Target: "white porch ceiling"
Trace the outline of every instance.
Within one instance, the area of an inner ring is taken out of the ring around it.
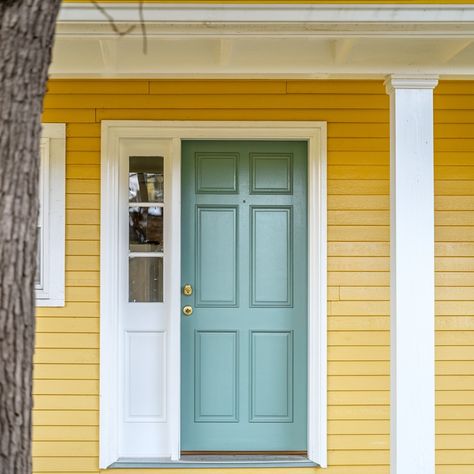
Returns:
[[[130,34],[118,37],[102,14],[90,4],[68,4],[63,5],[59,19],[51,73],[52,77],[93,78],[175,77],[180,78],[213,77],[278,77],[317,78],[340,77],[382,77],[388,74],[436,74],[452,78],[474,78],[474,6],[464,5],[400,6],[340,5],[242,5],[150,4],[144,10],[147,30],[148,54],[143,54],[137,4],[103,4],[121,30],[136,25]]]

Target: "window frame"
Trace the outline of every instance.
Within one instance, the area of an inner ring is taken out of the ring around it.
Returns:
[[[35,285],[37,307],[60,307],[65,305],[65,154],[66,128],[64,123],[48,123],[43,125],[40,146],[40,166],[39,189],[40,210],[38,220],[39,236],[38,234],[39,244],[38,248],[40,283]]]

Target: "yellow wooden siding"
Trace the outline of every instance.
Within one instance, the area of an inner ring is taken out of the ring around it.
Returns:
[[[329,361],[328,434],[330,474],[389,474],[389,102],[381,82],[353,81],[60,81],[51,81],[45,104],[44,122],[67,122],[67,177],[66,308],[39,308],[35,379],[34,452],[34,473],[98,473],[99,271],[100,145],[100,119],[228,120],[321,120],[328,121],[328,357]],[[474,83],[441,83],[436,96],[436,131],[437,377],[437,474],[462,474],[474,472],[474,230],[474,109]],[[147,473],[180,474],[174,470],[142,470]],[[287,469],[286,473],[310,473],[315,469]],[[228,474],[241,474],[250,470],[231,469]],[[120,474],[135,473],[139,470],[119,470]],[[258,469],[263,474],[271,469]]]
[[[437,374],[436,413],[437,417],[436,458],[439,474],[461,474],[474,472],[474,83],[443,82],[435,92],[435,162],[436,288],[436,332],[437,355],[436,368]]]

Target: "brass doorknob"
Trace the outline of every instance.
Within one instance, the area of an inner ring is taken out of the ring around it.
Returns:
[[[191,316],[193,312],[193,308],[192,307],[187,305],[183,307],[183,312],[185,316]]]

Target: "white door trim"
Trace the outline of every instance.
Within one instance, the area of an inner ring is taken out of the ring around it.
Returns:
[[[118,175],[119,144],[122,139],[139,139],[152,138],[170,141],[172,176],[170,185],[171,201],[171,229],[174,245],[168,248],[172,273],[169,277],[170,314],[169,329],[168,386],[169,401],[168,405],[169,435],[171,443],[170,460],[179,460],[180,446],[180,274],[181,139],[241,139],[308,140],[308,233],[309,250],[308,353],[308,458],[323,467],[327,466],[327,284],[326,170],[327,157],[326,142],[327,131],[325,122],[244,122],[138,121],[102,121],[101,191],[101,295],[100,340],[100,468],[106,468],[118,460],[117,416],[118,410],[118,320],[117,316],[118,286]]]

